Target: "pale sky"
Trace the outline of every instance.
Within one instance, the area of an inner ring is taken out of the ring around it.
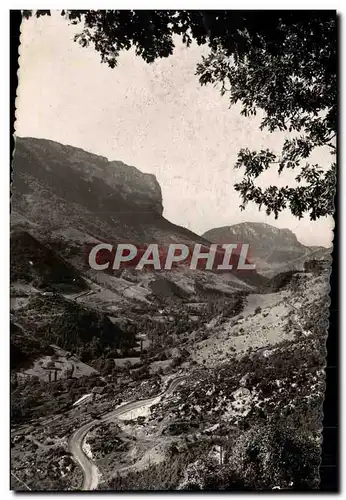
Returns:
[[[330,217],[313,222],[306,218],[299,221],[287,211],[280,213],[278,220],[251,204],[243,212],[239,210],[240,198],[232,186],[242,178],[242,170],[232,169],[241,147],[280,149],[284,136],[279,133],[259,132],[259,118],[246,118],[240,116],[238,107],[229,108],[227,97],[221,97],[218,90],[211,86],[201,87],[195,74],[196,64],[207,49],[195,46],[188,49],[178,42],[173,56],[148,65],[132,51],[121,54],[117,68],[111,69],[100,62],[99,55],[91,48],[83,48],[73,41],[73,34],[81,28],[71,26],[56,12],[50,17],[23,21],[20,54],[20,67],[16,119],[16,134],[53,140],[105,156],[110,160],[120,160],[141,170],[155,175],[162,188],[164,215],[167,219],[200,234],[211,228],[243,222],[263,222],[294,231],[302,244],[331,246],[333,221]],[[270,171],[261,184],[290,184],[295,175],[290,172],[278,180],[277,175]],[[322,150],[315,154],[313,161],[323,164],[330,160],[330,153]]]

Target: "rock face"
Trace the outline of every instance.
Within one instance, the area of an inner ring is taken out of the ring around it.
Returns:
[[[274,260],[285,259],[287,251],[299,255],[305,248],[297,239],[296,235],[291,231],[287,229],[280,229],[264,223],[241,223],[235,225],[222,227],[213,229],[204,233],[204,237],[214,242],[218,241],[227,243],[240,242],[249,244],[255,258],[263,258],[266,260],[270,259]]]
[[[120,242],[129,242],[139,246],[154,242],[164,246],[174,242],[185,243],[192,247],[194,243],[202,243],[206,248],[210,245],[209,241],[183,227],[172,224],[162,216],[162,199],[161,188],[153,175],[143,173],[134,167],[93,154],[49,140],[29,138],[17,138],[13,162],[13,177],[11,207],[11,222],[12,230],[33,236],[34,240],[55,251],[57,255],[78,268],[80,274],[84,272],[87,244],[104,241],[114,245]],[[216,289],[222,293],[259,286],[261,279],[256,272],[249,273],[245,276],[239,275],[239,279],[235,276],[236,270],[228,275],[219,276],[191,271],[189,277],[186,269],[182,269],[182,273],[175,273],[175,279],[183,276],[194,284],[199,276],[208,281],[214,293]],[[166,283],[166,289],[177,296],[177,287]]]
[[[99,179],[115,189],[120,197],[133,203],[142,209],[152,210],[160,215],[162,214],[162,199],[161,188],[154,175],[143,173],[134,167],[127,165],[120,161],[109,161],[105,157],[96,155],[77,148],[49,140],[33,138],[23,138],[17,137],[14,159],[14,168],[19,169],[19,173],[27,173],[28,159],[36,160],[36,173],[38,173],[38,164],[48,172],[55,174],[57,180],[73,172],[77,172],[82,180],[89,182]],[[21,172],[21,166],[25,168],[25,172]],[[46,181],[48,177],[46,173]]]
[[[31,138],[17,138],[13,161],[12,208],[12,224],[16,223],[32,231],[38,231],[43,228],[47,231],[64,231],[65,236],[73,230],[74,236],[79,232],[81,240],[92,239],[103,239],[114,241],[121,239],[135,242],[148,241],[204,241],[201,237],[181,227],[172,224],[162,217],[162,198],[161,189],[154,175],[143,173],[136,168],[117,161],[109,161],[104,157],[89,153],[81,149],[60,144],[50,140]]]
[[[281,272],[292,269],[303,269],[304,262],[313,258],[323,258],[330,253],[330,249],[319,246],[311,247],[305,246],[299,242],[295,234],[288,229],[282,229],[263,223],[252,223],[248,222],[234,225],[211,229],[202,235],[211,242],[222,243],[245,243],[249,244],[249,259],[256,263],[257,271],[269,276]]]

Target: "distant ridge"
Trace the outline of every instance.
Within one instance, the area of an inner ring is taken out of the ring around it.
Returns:
[[[265,223],[251,222],[245,222],[243,223],[215,228],[205,232],[202,236],[212,242],[233,243],[239,242],[249,244],[250,248],[249,258],[256,263],[257,272],[270,276],[287,270],[296,269],[302,269],[305,260],[325,258],[330,255],[331,250],[322,246],[306,246],[299,242],[296,235],[290,230],[278,228]]]

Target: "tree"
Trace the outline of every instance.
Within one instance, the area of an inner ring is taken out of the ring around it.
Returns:
[[[214,50],[198,65],[197,72],[202,84],[212,83],[221,85],[221,95],[228,94],[231,104],[235,104],[239,101],[242,105],[241,114],[248,116],[255,115],[260,109],[262,116],[260,128],[271,131],[278,130],[290,133],[290,137],[285,139],[280,155],[269,150],[251,151],[247,147],[240,150],[235,168],[245,168],[245,178],[234,186],[242,198],[242,209],[250,201],[265,207],[267,215],[274,213],[276,218],[283,209],[289,208],[294,216],[301,218],[307,211],[312,220],[331,214],[334,209],[333,202],[336,179],[336,163],[332,161],[327,170],[307,161],[315,148],[328,147],[332,155],[336,154],[335,142],[337,122],[336,57],[336,41],[335,18],[331,18],[324,23],[312,17],[301,23],[290,24],[281,21],[277,28],[282,35],[281,45],[276,51],[271,48],[272,40],[267,40],[259,47],[252,43],[246,55],[236,54],[228,55],[222,48]],[[255,185],[254,181],[262,173],[276,164],[279,174],[285,169],[299,169],[296,178],[297,186],[293,187],[285,186],[280,188],[273,186],[263,189]],[[291,137],[295,131],[298,135]]]
[[[110,358],[105,360],[105,363],[102,369],[102,375],[107,375],[111,374],[115,367],[115,364],[114,359],[113,359]]]
[[[102,61],[114,69],[121,51],[134,47],[136,53],[149,63],[158,58],[167,57],[174,52],[174,36],[179,36],[188,47],[194,39],[199,45],[207,44],[211,52],[197,65],[197,74],[202,85],[210,83],[220,87],[221,95],[228,95],[231,106],[239,102],[242,106],[241,115],[250,116],[262,113],[260,129],[286,131],[289,135],[284,142],[280,155],[270,150],[252,151],[246,147],[240,150],[235,168],[244,168],[244,179],[234,186],[242,198],[241,209],[251,200],[277,218],[282,210],[288,208],[298,219],[308,213],[312,220],[332,214],[336,179],[336,162],[332,160],[328,168],[308,162],[313,149],[327,147],[335,157],[336,152],[337,102],[337,20],[336,11],[150,11],[139,10],[76,11],[66,10],[61,13],[71,24],[81,24],[81,30],[74,39],[84,47],[91,45],[100,55]],[[297,169],[296,186],[259,188],[254,182],[262,173],[275,165],[279,174],[286,169]],[[50,11],[36,11],[37,16],[50,15]],[[32,11],[22,11],[25,17],[32,15]]]

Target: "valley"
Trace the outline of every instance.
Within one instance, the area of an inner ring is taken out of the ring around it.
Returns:
[[[157,179],[121,162],[114,162],[76,148],[41,139],[17,138],[14,167],[11,227],[11,451],[12,487],[17,490],[232,490],[309,489],[317,487],[321,432],[320,425],[323,397],[329,264],[328,249],[302,248],[291,231],[271,229],[278,252],[269,273],[233,271],[222,273],[180,265],[170,271],[126,268],[110,272],[96,271],[85,265],[85,246],[102,242],[202,244],[207,247],[219,238],[218,233],[199,235],[169,222],[162,216],[163,202]],[[257,227],[256,239],[263,247],[256,257],[271,267],[265,244],[268,239],[263,227]],[[231,240],[259,247],[235,230]]]

